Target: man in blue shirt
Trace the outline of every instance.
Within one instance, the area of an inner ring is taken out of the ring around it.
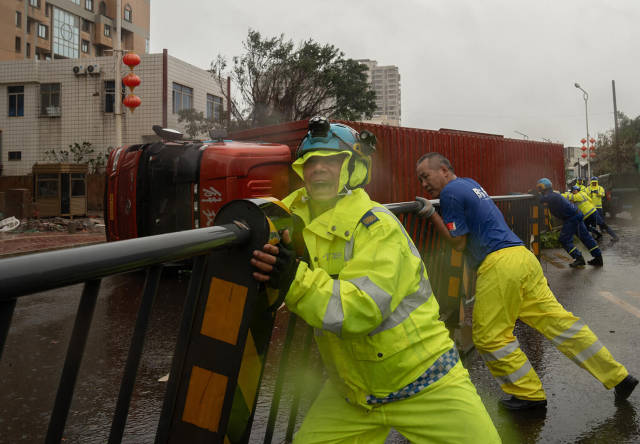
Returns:
[[[550,180],[546,178],[542,178],[537,182],[536,187],[540,194],[540,199],[541,203],[546,204],[552,215],[563,221],[563,224],[559,238],[559,242],[574,260],[571,267],[580,267],[586,264],[582,254],[574,245],[572,236],[577,235],[584,245],[588,248],[590,253],[594,258],[587,263],[594,266],[603,266],[602,254],[596,242],[590,234],[583,220],[583,214],[575,205],[560,194],[552,189],[552,184]]]
[[[440,198],[441,216],[437,214],[429,201],[423,198],[425,205],[420,214],[428,218],[440,235],[458,251],[464,251],[466,257],[477,272],[477,278],[472,330],[474,343],[494,377],[498,380],[503,391],[511,396],[500,401],[510,411],[546,407],[547,401],[541,382],[513,334],[515,323],[518,318],[539,331],[552,341],[561,352],[587,370],[608,389],[615,388],[615,399],[626,399],[638,383],[621,364],[616,361],[584,322],[563,308],[551,291],[537,259],[507,225],[502,214],[482,187],[472,179],[457,177],[448,159],[438,153],[427,153],[417,161],[417,174],[422,186],[432,198]]]

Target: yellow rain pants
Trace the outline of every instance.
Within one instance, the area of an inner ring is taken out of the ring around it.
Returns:
[[[499,250],[489,254],[482,263],[477,272],[476,297],[473,314],[473,340],[491,372],[500,384],[503,391],[522,399],[541,400],[546,398],[541,382],[513,334],[514,325],[518,318],[544,335],[564,354],[595,377],[609,390],[629,375],[624,366],[617,362],[584,322],[566,310],[556,299],[549,287],[536,257],[522,245]]]
[[[501,440],[473,385],[470,381],[467,371],[459,361],[446,375],[417,394],[409,398],[379,405],[370,409],[348,403],[329,379],[326,383],[311,407],[300,429],[294,437],[294,444],[330,443],[383,444],[392,427],[414,443],[466,443],[481,442],[485,444],[501,443]]]

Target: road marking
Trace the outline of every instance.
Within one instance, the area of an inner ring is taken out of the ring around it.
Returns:
[[[628,312],[634,315],[640,319],[640,309],[639,309],[623,300],[622,300],[615,296],[611,292],[605,291],[601,291],[600,294],[607,299],[612,302],[619,306]]]
[[[631,296],[638,298],[640,298],[640,293],[638,292],[626,290],[625,293]]]

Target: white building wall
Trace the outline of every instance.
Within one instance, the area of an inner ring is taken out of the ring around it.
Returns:
[[[401,122],[401,99],[400,76],[398,67],[393,65],[383,66],[379,66],[375,60],[364,59],[357,61],[369,67],[368,76],[368,81],[372,89],[376,94],[376,110],[371,120],[366,122],[399,126]]]
[[[22,175],[29,174],[34,163],[45,161],[45,150],[67,150],[70,144],[89,141],[97,154],[105,154],[115,146],[115,114],[105,112],[105,81],[115,79],[114,57],[95,57],[80,59],[62,59],[50,61],[27,60],[0,62],[0,118],[2,175]],[[142,104],[132,113],[127,107],[122,106],[122,145],[147,142],[156,138],[151,128],[155,125],[162,125],[162,112],[163,54],[141,54],[141,63],[133,70],[141,79],[141,84],[133,92],[141,98]],[[219,87],[208,72],[170,56],[168,60],[167,99],[167,127],[179,128],[176,114],[172,114],[172,83],[175,81],[194,89],[193,107],[206,113],[206,93],[222,97]],[[40,85],[45,83],[60,83],[60,117],[40,116]],[[24,85],[24,117],[8,117],[8,86]],[[74,75],[73,66],[95,64],[100,67],[100,75]],[[8,151],[21,151],[21,161],[8,161]],[[130,71],[128,66],[121,64],[121,73],[123,77]]]
[[[213,78],[209,72],[171,56],[168,56],[168,87],[167,95],[168,99],[167,120],[167,127],[183,131],[185,125],[178,123],[179,114],[173,112],[173,82],[193,89],[193,107],[197,110],[201,110],[206,115],[206,98],[208,94],[223,98],[223,108],[226,112],[226,103],[219,84]]]

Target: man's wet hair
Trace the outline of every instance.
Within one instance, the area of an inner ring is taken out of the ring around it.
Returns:
[[[440,153],[434,152],[430,152],[421,156],[417,161],[416,166],[420,165],[423,161],[428,160],[430,167],[434,167],[434,162],[438,162],[436,166],[442,166],[446,167],[449,171],[453,173],[454,169],[452,165],[448,159]]]

